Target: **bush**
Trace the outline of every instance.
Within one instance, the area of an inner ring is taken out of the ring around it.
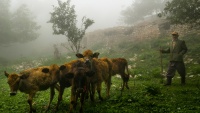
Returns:
[[[149,84],[151,85],[147,85],[145,88],[146,92],[151,95],[156,95],[161,94],[161,87],[160,89],[159,85],[153,84]]]

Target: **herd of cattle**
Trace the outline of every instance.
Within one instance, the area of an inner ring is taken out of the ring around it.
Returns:
[[[95,91],[97,90],[98,96],[101,101],[104,98],[101,96],[102,82],[105,82],[106,86],[106,94],[109,98],[110,89],[111,85],[111,77],[116,74],[120,74],[123,81],[122,91],[125,87],[129,90],[128,83],[129,78],[128,65],[127,60],[123,58],[116,58],[112,59],[108,58],[98,58],[99,54],[98,52],[94,53],[90,50],[85,50],[82,55],[79,53],[75,55],[79,58],[76,60],[74,60],[59,66],[55,64],[48,66],[43,66],[29,69],[22,71],[18,74],[14,73],[10,74],[5,71],[5,75],[7,78],[10,89],[10,95],[16,95],[18,89],[19,90],[29,95],[28,99],[28,103],[30,107],[29,113],[37,111],[32,107],[33,100],[33,96],[34,97],[37,91],[48,90],[46,89],[50,88],[50,100],[46,110],[49,110],[52,101],[55,93],[55,89],[57,89],[59,93],[58,95],[58,99],[56,107],[56,110],[58,110],[60,101],[61,103],[63,93],[65,88],[71,87],[70,108],[70,113],[75,109],[77,104],[77,100],[80,99],[80,107],[79,112],[82,113],[83,111],[83,106],[84,100],[90,98],[91,101],[95,101],[94,100]]]

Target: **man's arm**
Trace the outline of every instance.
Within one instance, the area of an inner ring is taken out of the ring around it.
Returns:
[[[185,42],[186,41],[182,41],[181,47],[182,49],[180,53],[178,54],[184,55],[187,51],[188,50],[186,45]]]
[[[170,48],[169,48],[165,50],[161,49],[160,52],[163,53],[170,53]]]

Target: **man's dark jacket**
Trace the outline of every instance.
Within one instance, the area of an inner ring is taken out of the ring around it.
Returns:
[[[170,61],[176,61],[183,62],[183,56],[187,51],[187,47],[185,43],[185,41],[177,39],[175,44],[174,49],[171,43],[170,49],[169,47],[167,50],[163,50],[160,52],[165,53],[170,53]]]

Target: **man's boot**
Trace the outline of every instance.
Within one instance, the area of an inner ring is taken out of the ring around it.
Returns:
[[[185,85],[185,76],[182,76],[181,79],[181,85]]]
[[[168,86],[171,85],[172,78],[171,77],[167,77],[167,81],[165,85],[164,83],[164,86]]]

